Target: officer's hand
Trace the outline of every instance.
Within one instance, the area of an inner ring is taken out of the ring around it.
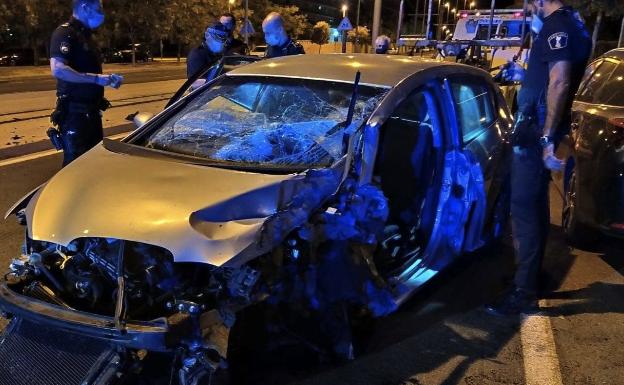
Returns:
[[[111,84],[112,80],[111,75],[97,74],[95,80],[96,84],[103,87],[108,86]]]
[[[112,74],[110,75],[112,80],[110,86],[115,89],[116,89],[120,88],[123,83],[124,79],[123,76],[116,74]]]
[[[99,85],[104,87],[109,86],[113,88],[118,89],[121,85],[123,81],[123,77],[119,75],[114,74],[108,75],[102,74],[98,74],[96,77],[96,83]]]
[[[557,158],[554,154],[554,144],[551,144],[544,148],[543,153],[543,159],[545,167],[549,170],[559,172],[563,170],[565,166],[565,162],[562,160]]]
[[[521,82],[524,78],[525,70],[522,66],[515,62],[510,61],[505,65],[501,66],[502,76],[505,81]]]

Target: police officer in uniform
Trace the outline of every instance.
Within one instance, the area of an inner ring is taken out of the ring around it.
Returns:
[[[244,55],[248,54],[248,46],[243,41],[239,39],[234,37],[234,31],[236,27],[236,20],[233,14],[229,13],[225,13],[220,17],[219,22],[224,25],[224,26],[228,32],[228,37],[225,48],[224,52],[224,56],[239,55]]]
[[[104,16],[101,0],[73,0],[73,15],[70,21],[58,27],[54,32],[51,39],[51,59],[50,63],[52,75],[57,79],[57,107],[51,118],[52,122],[60,128],[60,146],[64,151],[63,167],[68,164],[100,142],[103,136],[101,112],[110,105],[104,98],[104,86],[119,88],[123,78],[116,74],[102,75],[102,63],[99,50],[92,38],[92,31],[98,28],[104,21]]]
[[[499,302],[486,308],[488,312],[498,315],[512,315],[537,311],[538,278],[544,253],[550,224],[548,191],[551,171],[561,171],[565,163],[554,155],[555,148],[570,129],[572,101],[579,86],[591,52],[591,42],[589,34],[577,13],[560,0],[533,0],[532,30],[535,35],[526,74],[520,65],[509,63],[503,75],[508,79],[523,81],[518,96],[518,109],[515,128],[512,137],[513,151],[511,183],[511,203],[512,227],[517,263],[513,289]]]
[[[276,12],[271,12],[264,20],[262,24],[263,31],[268,47],[265,56],[267,58],[271,58],[292,55],[305,54],[305,50],[301,44],[292,40],[286,31],[284,25],[284,21],[281,15]]]
[[[204,35],[204,39],[201,45],[191,50],[187,58],[187,77],[190,78],[197,74],[197,72],[218,62],[223,57],[223,53],[225,49],[229,33],[225,26],[219,22],[216,22],[209,25],[206,30]]]
[[[382,36],[378,36],[375,42],[375,53],[378,54],[382,54],[384,55],[388,53],[390,46],[391,42],[389,37],[385,35],[380,35]]]

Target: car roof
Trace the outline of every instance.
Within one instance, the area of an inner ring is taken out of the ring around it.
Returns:
[[[620,60],[624,60],[624,48],[619,48],[609,51],[601,56],[603,58],[612,58]]]
[[[393,87],[409,76],[428,68],[444,65],[463,66],[459,64],[415,57],[392,55],[355,54],[323,54],[319,55],[302,55],[288,56],[261,61],[237,68],[228,73],[227,76],[266,76],[310,79],[353,83],[357,70],[361,70],[361,84],[388,88]]]

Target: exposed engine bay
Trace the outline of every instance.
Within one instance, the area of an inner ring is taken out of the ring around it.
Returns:
[[[195,263],[174,263],[171,254],[163,248],[130,241],[96,238],[80,238],[65,246],[26,238],[21,257],[13,260],[6,278],[7,286],[17,293],[65,308],[112,318],[120,331],[126,320],[145,321],[166,317],[169,325],[183,331],[170,347],[172,352],[184,345],[184,356],[179,373],[181,384],[187,384],[216,370],[227,356],[229,330],[236,321],[236,313],[247,306],[265,300],[273,304],[289,304],[322,314],[332,310],[338,304],[358,304],[379,316],[393,311],[397,306],[375,267],[373,259],[378,240],[382,236],[388,213],[387,200],[378,188],[366,186],[356,190],[354,184],[348,202],[345,195],[335,206],[316,213],[313,220],[293,231],[281,245],[240,268],[220,267]],[[329,336],[337,353],[349,358],[353,355],[348,336]]]

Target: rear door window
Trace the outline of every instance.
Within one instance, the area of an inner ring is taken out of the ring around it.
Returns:
[[[450,79],[451,90],[452,92],[457,121],[462,134],[464,143],[473,140],[490,127],[495,121],[495,105],[492,97],[492,93],[487,84],[481,83],[474,79]]]
[[[601,89],[596,97],[596,103],[617,106],[624,106],[624,64],[620,63],[617,67],[611,74]]]
[[[588,67],[588,72],[586,72],[585,79],[583,83],[581,91],[577,94],[577,100],[588,103],[598,103],[597,98],[601,88],[604,86],[617,66],[617,63],[606,59],[595,67],[592,66]]]

